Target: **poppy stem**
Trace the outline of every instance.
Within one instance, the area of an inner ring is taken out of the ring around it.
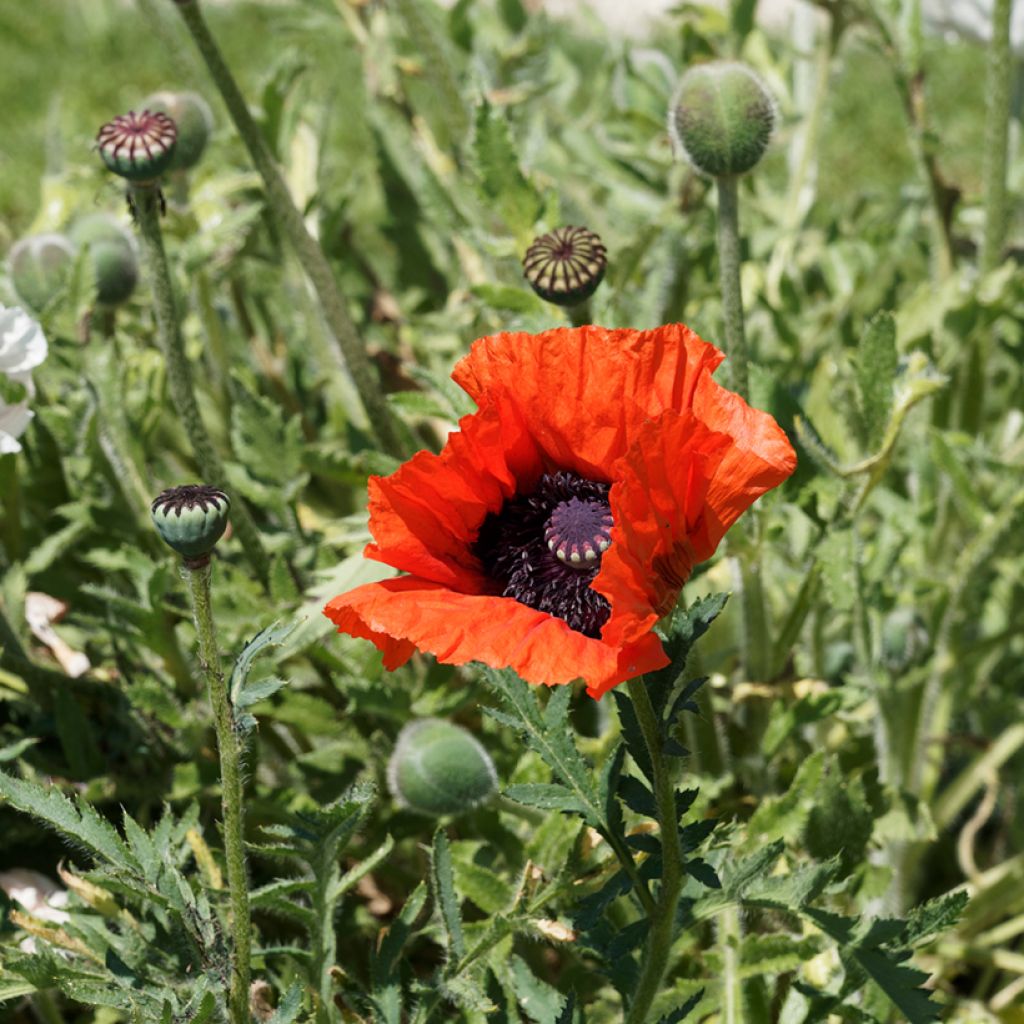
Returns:
[[[676,935],[676,914],[683,882],[683,860],[679,837],[678,820],[674,787],[663,752],[661,724],[651,702],[643,677],[628,681],[627,687],[650,757],[662,852],[662,871],[657,901],[649,921],[649,930],[639,979],[625,1019],[625,1024],[645,1024],[666,972],[670,950]]]
[[[242,824],[243,790],[241,771],[241,753],[226,681],[221,666],[212,611],[210,585],[212,565],[208,562],[199,568],[183,568],[189,586],[199,647],[200,664],[207,683],[217,738],[221,775],[223,831],[231,912],[231,930],[233,951],[229,1000],[231,1024],[248,1024],[251,947],[251,923]]]
[[[268,208],[292,247],[318,297],[333,340],[332,353],[339,367],[351,377],[367,416],[371,432],[385,452],[399,459],[406,454],[405,438],[399,423],[387,403],[379,381],[320,244],[310,233],[258,125],[254,120],[230,70],[200,11],[198,0],[177,0],[176,4],[263,182]]]
[[[1007,219],[1006,198],[1012,64],[1010,50],[1010,21],[1012,0],[996,0],[992,16],[992,42],[988,51],[986,93],[987,102],[984,159],[984,231],[978,269],[983,274],[989,274],[999,266],[1002,253]],[[976,331],[960,373],[960,427],[968,433],[977,433],[982,427],[987,376],[993,341],[991,328]]]
[[[716,177],[718,197],[718,241],[720,278],[725,334],[725,347],[729,362],[732,386],[745,400],[749,397],[748,372],[748,352],[745,333],[740,274],[741,259],[738,217],[738,178],[735,174]]]
[[[163,354],[174,408],[184,425],[203,481],[221,489],[227,483],[224,468],[203,423],[196,397],[191,368],[185,355],[172,284],[162,237],[160,222],[160,192],[153,185],[131,185],[129,194],[140,238],[144,265],[152,288],[158,343]],[[257,527],[244,503],[237,498],[233,518],[233,525],[246,555],[258,578],[265,583],[269,573],[269,564]]]

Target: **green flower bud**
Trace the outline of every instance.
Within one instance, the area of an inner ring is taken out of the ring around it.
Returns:
[[[755,73],[745,65],[735,62],[717,61],[692,67],[682,76],[669,119],[669,129],[675,143],[698,170],[712,176],[738,175],[750,170],[762,157],[770,139],[775,121],[775,104],[769,92]]]
[[[183,485],[163,491],[151,504],[151,513],[154,524],[164,541],[184,558],[187,565],[196,569],[208,562],[210,553],[224,532],[227,525],[231,501],[223,491],[207,485]]]
[[[67,286],[76,256],[74,245],[64,235],[48,233],[22,239],[12,247],[9,256],[9,270],[14,288],[22,302],[36,312],[44,310]]]
[[[101,127],[96,140],[100,155],[109,170],[132,182],[147,183],[153,181],[171,167],[177,139],[177,131],[174,121],[164,113],[143,110],[140,114],[133,111],[117,117]]]
[[[488,801],[497,791],[497,776],[492,760],[478,741],[465,729],[443,720],[423,719],[408,724],[401,732],[388,765],[387,774],[389,788],[396,801],[404,808],[434,817],[464,813]]]
[[[203,97],[193,92],[180,92],[162,91],[149,96],[142,104],[149,110],[164,113],[172,118],[177,128],[177,142],[170,170],[189,170],[197,164],[212,133],[214,124],[212,111]]]
[[[118,224],[114,218],[101,212],[85,216],[74,223],[69,233],[74,242],[87,251],[93,271],[97,292],[97,299],[100,304],[111,306],[120,304],[128,299],[136,286],[139,275],[138,261],[133,240]]]
[[[563,306],[571,306],[583,302],[593,294],[603,279],[607,265],[607,252],[599,236],[584,227],[565,226],[536,238],[530,246],[523,259],[524,275],[536,293],[545,300]]]
[[[891,672],[900,673],[920,663],[927,654],[930,644],[930,637],[926,626],[920,615],[912,608],[901,607],[893,610],[883,620],[881,632],[882,654],[882,662]]]

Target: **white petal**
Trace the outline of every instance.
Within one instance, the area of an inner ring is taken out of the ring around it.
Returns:
[[[24,432],[34,414],[28,407],[27,403],[19,403],[12,405],[6,405],[0,400],[0,454],[12,454],[21,451],[21,446],[17,440]]]
[[[40,365],[47,356],[47,342],[39,323],[19,308],[0,306],[0,371],[10,374],[27,372]]]

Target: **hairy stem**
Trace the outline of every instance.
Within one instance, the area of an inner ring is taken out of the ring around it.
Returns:
[[[203,18],[196,0],[177,0],[176,4],[263,182],[268,206],[294,250],[320,301],[326,321],[337,344],[332,351],[339,366],[351,376],[376,439],[385,451],[399,459],[406,453],[399,425],[387,404],[379,382],[321,247],[308,230],[261,132],[250,112],[237,84]]]
[[[661,730],[643,678],[632,680],[626,685],[650,756],[662,851],[662,876],[656,904],[649,922],[650,926],[639,979],[625,1019],[625,1024],[643,1024],[650,1019],[651,1008],[661,986],[668,964],[669,954],[676,935],[676,916],[683,879],[683,860],[679,837],[674,788],[662,750]]]
[[[240,743],[235,728],[226,681],[221,667],[212,612],[210,586],[211,566],[209,562],[200,567],[184,569],[190,589],[202,671],[207,683],[217,738],[221,775],[223,830],[230,902],[233,955],[229,998],[232,1024],[248,1024],[251,947],[251,931],[247,873],[244,854],[242,816],[243,798]]]
[[[716,177],[718,196],[718,241],[720,282],[723,310],[726,352],[729,359],[732,388],[745,398],[748,398],[748,353],[745,332],[740,276],[740,244],[738,218],[738,178],[734,175]]]
[[[980,268],[984,274],[992,270],[999,264],[1006,224],[1006,195],[1011,79],[1010,28],[1012,0],[995,0],[992,21],[992,41],[988,53],[987,78],[987,103],[984,168],[985,208],[984,240],[981,253]]]
[[[132,185],[130,192],[140,237],[144,264],[152,287],[159,342],[166,364],[168,380],[175,411],[184,423],[204,483],[221,488],[227,483],[223,466],[203,423],[196,398],[191,369],[185,354],[170,275],[163,243],[159,217],[159,191],[151,186]],[[255,524],[244,503],[236,498],[232,519],[233,526],[249,562],[261,581],[266,582],[268,575],[268,560]]]

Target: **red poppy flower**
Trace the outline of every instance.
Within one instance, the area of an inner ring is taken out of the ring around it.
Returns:
[[[439,455],[421,451],[390,476],[369,481],[370,530],[375,539],[365,554],[408,574],[363,586],[331,600],[324,611],[343,633],[371,640],[383,652],[385,667],[395,670],[419,648],[449,665],[480,661],[497,668],[510,667],[529,683],[565,684],[581,677],[594,697],[638,675],[664,666],[668,660],[653,627],[672,608],[693,567],[710,556],[729,527],[757,498],[792,474],[796,460],[792,447],[775,421],[711,379],[724,355],[681,324],[644,331],[584,327],[529,334],[507,333],[477,340],[452,377],[478,403],[478,411],[464,417]]]

